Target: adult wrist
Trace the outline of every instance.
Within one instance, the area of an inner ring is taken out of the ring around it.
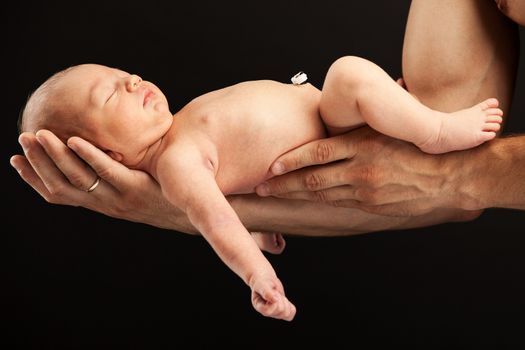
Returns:
[[[511,208],[525,210],[525,188],[524,184],[525,174],[525,138],[522,134],[521,136],[515,136],[498,138],[486,145],[485,149],[481,149],[482,157],[480,160],[484,169],[480,176],[478,195],[484,208],[492,207]]]
[[[498,201],[502,194],[498,194],[498,189],[505,185],[506,172],[513,161],[513,155],[512,150],[509,150],[504,138],[497,138],[476,148],[458,153],[458,159],[461,165],[454,170],[458,175],[455,182],[454,190],[458,195],[457,203],[459,208],[467,210],[479,210],[499,206]]]

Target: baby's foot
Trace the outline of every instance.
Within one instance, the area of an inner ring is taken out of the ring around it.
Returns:
[[[281,233],[276,233],[253,232],[251,232],[252,236],[255,241],[260,249],[267,252],[274,254],[281,254],[285,247],[286,243]]]
[[[498,100],[494,98],[490,98],[470,108],[451,113],[445,113],[437,112],[441,121],[439,130],[425,142],[418,144],[418,147],[425,152],[433,154],[443,153],[471,148],[494,138],[501,126],[503,111],[498,108]]]

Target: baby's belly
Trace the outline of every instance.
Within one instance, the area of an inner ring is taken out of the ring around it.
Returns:
[[[280,105],[278,100],[274,105],[267,103],[256,108],[258,115],[251,116],[250,120],[257,120],[261,121],[239,129],[237,134],[230,135],[229,141],[225,142],[219,149],[219,169],[217,173],[216,180],[221,190],[225,195],[232,194],[242,194],[253,193],[256,186],[273,176],[270,171],[271,165],[282,155],[308,142],[325,137],[325,130],[318,109],[320,95],[317,89],[310,87],[304,101],[284,102]],[[290,87],[290,89],[297,89],[303,87]],[[296,101],[296,97],[290,99]]]

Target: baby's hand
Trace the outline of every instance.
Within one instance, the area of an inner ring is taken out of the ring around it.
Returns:
[[[265,316],[290,321],[293,319],[296,313],[296,307],[285,297],[284,289],[279,279],[275,276],[262,276],[260,277],[256,277],[252,286],[251,285],[252,293],[251,299],[253,307],[260,313]]]
[[[276,233],[254,232],[250,233],[260,249],[267,252],[274,254],[281,254],[285,247],[286,243],[281,233]]]

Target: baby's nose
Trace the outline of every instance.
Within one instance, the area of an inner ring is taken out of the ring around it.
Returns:
[[[137,89],[142,81],[141,77],[138,76],[133,74],[127,79],[126,86],[127,90],[131,92]]]

